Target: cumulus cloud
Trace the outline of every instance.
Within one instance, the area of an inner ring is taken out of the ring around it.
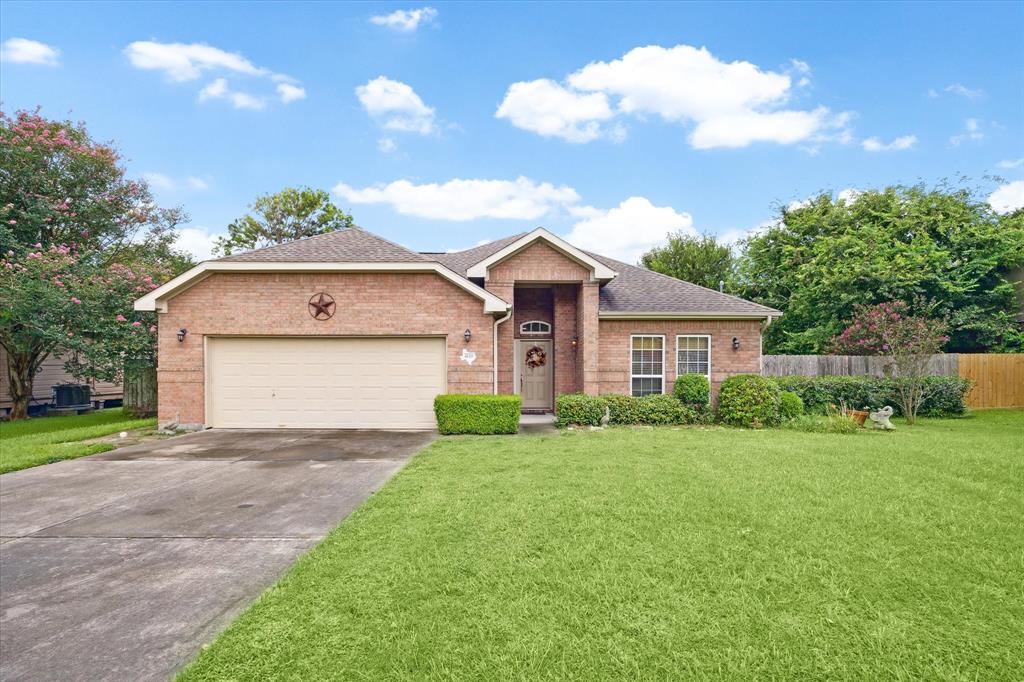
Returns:
[[[959,83],[948,85],[944,90],[945,92],[970,99],[974,99],[983,95],[984,91],[980,89],[971,89]]]
[[[534,132],[545,137],[557,137],[569,142],[580,143],[592,141],[604,133],[600,124],[614,116],[605,93],[579,93],[546,78],[534,81],[513,83],[496,113],[496,117],[509,120],[516,127]]]
[[[201,178],[194,176],[189,176],[179,179],[177,179],[166,174],[152,171],[142,173],[142,177],[152,189],[160,191],[173,191],[184,189],[196,191],[200,191],[208,189],[208,184]]]
[[[340,182],[333,189],[335,194],[354,204],[387,204],[400,214],[432,219],[463,221],[485,218],[522,220],[534,220],[578,203],[580,197],[572,187],[535,182],[529,178],[520,177],[515,180],[471,179],[455,179],[442,183],[416,184],[406,180],[399,180],[386,184],[359,189]]]
[[[1019,167],[1024,165],[1024,158],[1020,158],[1018,159],[1010,159],[1000,161],[995,165],[999,168],[1004,169],[1011,169]]]
[[[305,89],[299,86],[293,85],[289,83],[279,83],[276,88],[280,101],[286,104],[296,100],[305,99],[307,95]]]
[[[988,202],[993,209],[999,213],[1009,213],[1019,209],[1024,208],[1024,180],[1018,180],[1003,185],[994,191],[990,196]]]
[[[868,138],[862,141],[862,146],[866,151],[873,152],[896,151],[905,150],[914,146],[918,141],[915,135],[907,135],[896,138],[888,143],[883,142],[880,138],[876,137]]]
[[[390,153],[397,150],[397,143],[393,138],[387,137],[378,139],[378,150],[384,153]]]
[[[190,254],[197,261],[209,260],[213,257],[212,252],[214,241],[220,235],[209,231],[202,227],[192,227],[190,228],[182,228],[177,231],[177,237],[174,244],[175,248]]]
[[[0,48],[0,61],[14,63],[20,63],[50,66],[58,66],[60,50],[41,42],[23,38],[14,37],[6,40]]]
[[[242,55],[201,43],[162,43],[154,41],[136,41],[128,45],[123,51],[131,63],[136,68],[161,72],[171,82],[185,82],[197,80],[207,73],[229,73],[237,76],[267,80],[276,83],[276,93],[280,101],[286,104],[306,97],[306,91],[291,77],[254,64]],[[266,97],[228,90],[227,80],[219,76],[200,91],[199,100],[226,99],[239,109],[262,109],[266,104]]]
[[[223,99],[231,102],[235,109],[249,109],[258,110],[264,108],[266,103],[262,98],[243,92],[231,90],[226,79],[219,77],[199,91],[199,101],[203,102],[212,99]]]
[[[414,32],[419,26],[433,23],[437,16],[437,12],[434,8],[428,6],[413,10],[397,10],[389,14],[372,16],[369,22],[401,32]]]
[[[425,135],[437,132],[434,109],[426,105],[410,85],[381,76],[356,88],[356,95],[367,113],[376,120],[386,129]]]
[[[606,210],[589,208],[590,215],[575,224],[565,240],[583,249],[593,251],[631,263],[637,263],[641,255],[652,247],[663,243],[670,232],[681,232],[696,236],[692,216],[687,213],[681,213],[668,206],[660,207],[653,204],[645,197],[633,196],[621,202],[617,207]]]
[[[635,48],[616,61],[594,62],[569,75],[563,85],[545,79],[512,84],[496,114],[523,129],[582,143],[601,136],[601,125],[615,116],[632,115],[641,118],[653,115],[668,121],[692,127],[688,142],[696,148],[741,147],[757,142],[788,144],[804,141],[847,140],[848,114],[834,113],[822,106],[809,110],[784,108],[793,95],[794,84],[790,73],[776,73],[745,61],[723,62],[705,49],[682,44],[669,48],[654,45]],[[811,66],[799,60],[792,60],[788,70],[800,79],[796,86],[806,85]]]
[[[949,141],[952,146],[957,146],[966,141],[981,141],[985,136],[978,120],[974,118],[969,118],[965,120],[964,132],[950,137]]]

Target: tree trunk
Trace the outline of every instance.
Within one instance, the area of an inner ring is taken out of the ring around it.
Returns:
[[[126,414],[135,417],[148,417],[155,416],[157,412],[157,379],[155,366],[145,361],[126,361],[124,371],[123,398],[123,408]]]
[[[32,398],[35,375],[46,355],[38,352],[18,353],[8,351],[7,358],[7,369],[9,381],[9,391],[12,399],[11,420],[19,420],[28,418],[28,409],[29,403]]]

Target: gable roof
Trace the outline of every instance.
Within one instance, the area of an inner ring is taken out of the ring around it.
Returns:
[[[434,260],[360,228],[349,228],[275,245],[221,258],[218,262],[421,262]]]
[[[542,227],[538,227],[534,230],[505,245],[467,268],[466,276],[473,278],[484,278],[490,268],[532,244],[542,241],[568,258],[577,262],[591,269],[593,278],[600,281],[612,280],[617,273],[600,261],[557,236]]]

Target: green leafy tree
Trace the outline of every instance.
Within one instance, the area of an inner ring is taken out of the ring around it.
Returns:
[[[719,289],[720,282],[730,283],[733,279],[734,267],[734,257],[729,247],[718,243],[714,237],[708,235],[694,236],[680,232],[669,235],[667,244],[654,248],[642,255],[641,264],[648,269],[715,290]]]
[[[117,378],[122,359],[142,352],[134,347],[144,338],[152,349],[155,336],[143,337],[131,333],[106,333],[101,321],[132,315],[132,299],[156,286],[152,274],[137,282],[125,276],[125,272],[151,271],[165,277],[164,267],[186,268],[190,261],[172,248],[177,223],[183,219],[182,211],[157,207],[145,183],[128,180],[114,148],[91,139],[83,125],[45,119],[36,112],[18,111],[12,117],[0,112],[0,267],[0,342],[7,354],[7,369],[12,400],[12,418],[25,418],[37,370],[52,352],[72,354],[68,368],[76,372],[88,367],[94,374],[76,373],[80,377]],[[156,320],[148,320],[147,331]]]
[[[213,251],[227,255],[233,253],[282,243],[352,227],[353,219],[334,204],[326,190],[303,188],[287,188],[277,193],[260,196],[250,207],[251,212],[228,225],[228,236],[216,239]]]
[[[861,193],[851,200],[835,200],[827,192],[796,209],[781,208],[775,225],[746,241],[737,267],[741,293],[752,300],[783,310],[785,315],[766,330],[765,353],[828,353],[833,339],[854,319],[857,307],[895,300],[912,302],[908,314],[926,313],[948,321],[950,338],[945,347],[948,352],[1019,351],[1024,347],[1024,335],[1015,319],[1014,287],[1006,278],[1007,271],[1024,262],[1024,211],[998,216],[975,191],[943,185],[935,188],[897,186]]]

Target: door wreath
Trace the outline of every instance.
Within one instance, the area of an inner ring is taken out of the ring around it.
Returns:
[[[533,346],[526,352],[525,361],[526,366],[532,369],[544,366],[546,363],[546,353],[540,346]]]

